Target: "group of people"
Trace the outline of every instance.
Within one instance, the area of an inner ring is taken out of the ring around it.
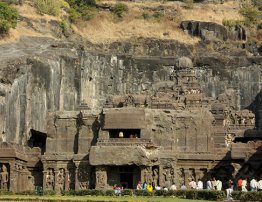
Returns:
[[[243,192],[247,192],[248,190],[253,191],[262,191],[262,179],[258,180],[254,178],[252,178],[252,179],[248,184],[248,179],[246,178],[242,179],[241,177],[237,182],[238,190]]]

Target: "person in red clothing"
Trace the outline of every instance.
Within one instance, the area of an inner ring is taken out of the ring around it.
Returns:
[[[238,191],[241,191],[242,189],[242,179],[240,177],[237,182],[238,187]]]

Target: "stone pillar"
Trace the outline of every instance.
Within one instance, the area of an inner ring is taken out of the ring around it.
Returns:
[[[79,171],[78,166],[80,165],[76,164],[77,168],[76,166],[75,175],[75,190],[80,190],[79,182],[78,175]]]
[[[69,172],[67,169],[65,172],[65,190],[69,190],[70,188],[70,179]]]
[[[46,182],[47,172],[45,169],[43,172],[43,189],[42,187],[43,191],[46,190]]]
[[[16,169],[12,166],[12,168],[10,165],[9,185],[9,190],[13,192],[17,192],[18,190],[17,191],[18,183],[18,174]]]
[[[189,176],[189,169],[187,168],[184,169],[185,177],[185,182],[184,182],[186,187],[189,188],[189,180],[188,182]]]
[[[163,174],[164,168],[163,170],[163,166],[160,165],[159,168],[159,183],[160,187],[164,187],[165,185],[165,178]]]
[[[58,175],[59,171],[57,169],[54,171],[55,179],[54,185],[54,189],[58,194],[60,192],[58,182]]]
[[[96,189],[106,189],[108,185],[107,184],[107,167],[105,166],[97,166],[96,169]]]

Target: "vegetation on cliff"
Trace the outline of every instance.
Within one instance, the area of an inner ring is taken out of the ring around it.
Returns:
[[[8,33],[8,32],[11,28],[15,28],[17,24],[18,14],[17,10],[14,8],[13,8],[6,3],[4,2],[0,2],[0,35],[4,35]]]

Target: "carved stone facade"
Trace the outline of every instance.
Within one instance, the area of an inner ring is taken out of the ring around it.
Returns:
[[[247,109],[239,109],[239,94],[234,90],[228,89],[216,98],[206,96],[198,80],[198,76],[192,62],[189,58],[180,58],[171,66],[163,67],[169,70],[169,74],[165,76],[165,81],[155,82],[151,91],[138,94],[133,93],[108,97],[102,110],[93,110],[88,108],[81,108],[81,111],[57,111],[48,113],[47,126],[47,134],[31,131],[31,138],[27,146],[4,142],[0,143],[0,185],[0,189],[15,191],[33,190],[35,186],[42,186],[44,190],[53,190],[60,192],[73,189],[80,190],[91,188],[104,189],[112,188],[115,183],[127,188],[135,188],[138,181],[157,184],[163,187],[170,187],[173,183],[180,187],[184,184],[188,186],[189,181],[199,179],[206,181],[214,175],[222,180],[246,176],[259,176],[262,169],[262,163],[256,160],[261,152],[262,141],[252,141],[260,139],[255,126],[255,115]]]

